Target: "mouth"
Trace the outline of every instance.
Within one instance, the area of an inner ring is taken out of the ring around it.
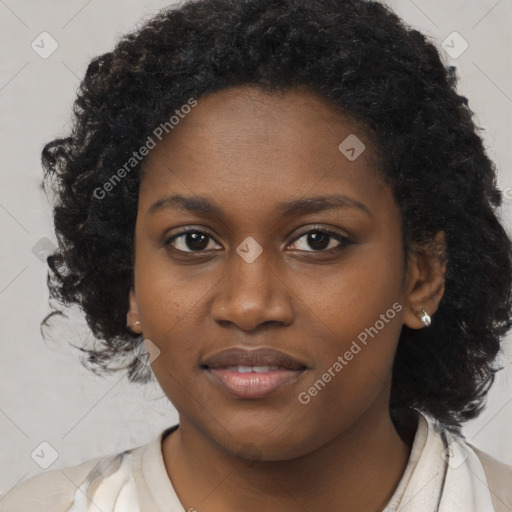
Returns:
[[[260,348],[251,350],[240,348],[232,348],[217,353],[205,360],[201,365],[201,369],[205,371],[211,382],[224,392],[237,398],[252,399],[263,398],[279,390],[296,382],[308,367],[287,354],[277,350],[266,348]]]

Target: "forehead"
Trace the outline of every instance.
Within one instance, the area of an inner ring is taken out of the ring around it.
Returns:
[[[285,92],[265,92],[253,87],[246,86],[227,89],[199,98],[196,106],[180,118],[179,122],[152,150],[143,166],[145,172],[141,185],[141,200],[152,199],[165,192],[210,195],[216,192],[227,202],[235,196],[252,195],[253,201],[260,198],[266,201],[285,195],[302,196],[310,192],[315,195],[342,189],[353,195],[371,196],[380,193],[384,184],[376,168],[374,153],[366,134],[337,108],[314,94],[303,90],[293,90]]]
[[[151,160],[172,148],[173,143],[184,143],[192,131],[202,136],[202,146],[213,144],[212,149],[225,147],[231,142],[247,141],[252,144],[275,140],[281,144],[286,140],[312,141],[305,148],[311,147],[315,139],[323,138],[328,142],[338,143],[340,136],[349,134],[358,135],[362,139],[368,138],[363,129],[337,106],[303,87],[285,91],[263,91],[256,87],[247,86],[233,87],[203,96],[197,101],[198,105],[191,110],[187,105],[188,113],[173,117],[175,125],[167,130],[157,148],[149,155]],[[374,155],[372,151],[366,151],[365,160]],[[192,143],[199,142],[193,139]]]

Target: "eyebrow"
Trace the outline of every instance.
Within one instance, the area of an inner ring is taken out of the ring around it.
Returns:
[[[278,204],[278,214],[285,217],[311,214],[330,209],[339,208],[355,208],[362,211],[372,218],[373,216],[369,210],[364,204],[357,200],[348,196],[342,195],[331,195],[286,201]],[[171,208],[176,209],[180,209],[206,216],[210,216],[223,217],[223,210],[216,204],[203,197],[197,196],[190,196],[174,195],[158,199],[148,210],[146,215],[154,214],[159,211]]]

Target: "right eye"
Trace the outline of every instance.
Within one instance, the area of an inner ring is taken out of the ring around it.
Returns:
[[[207,250],[212,250],[212,247],[209,247],[210,243],[215,240],[207,233],[194,229],[189,229],[174,235],[164,242],[164,246],[170,246],[174,249],[181,252],[203,252]]]

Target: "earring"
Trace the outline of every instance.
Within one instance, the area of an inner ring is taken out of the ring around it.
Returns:
[[[139,321],[137,321],[129,325],[129,327],[133,327],[140,324],[141,322]]]
[[[418,315],[423,323],[424,327],[427,327],[431,325],[431,318],[425,309],[422,309],[418,314]]]

